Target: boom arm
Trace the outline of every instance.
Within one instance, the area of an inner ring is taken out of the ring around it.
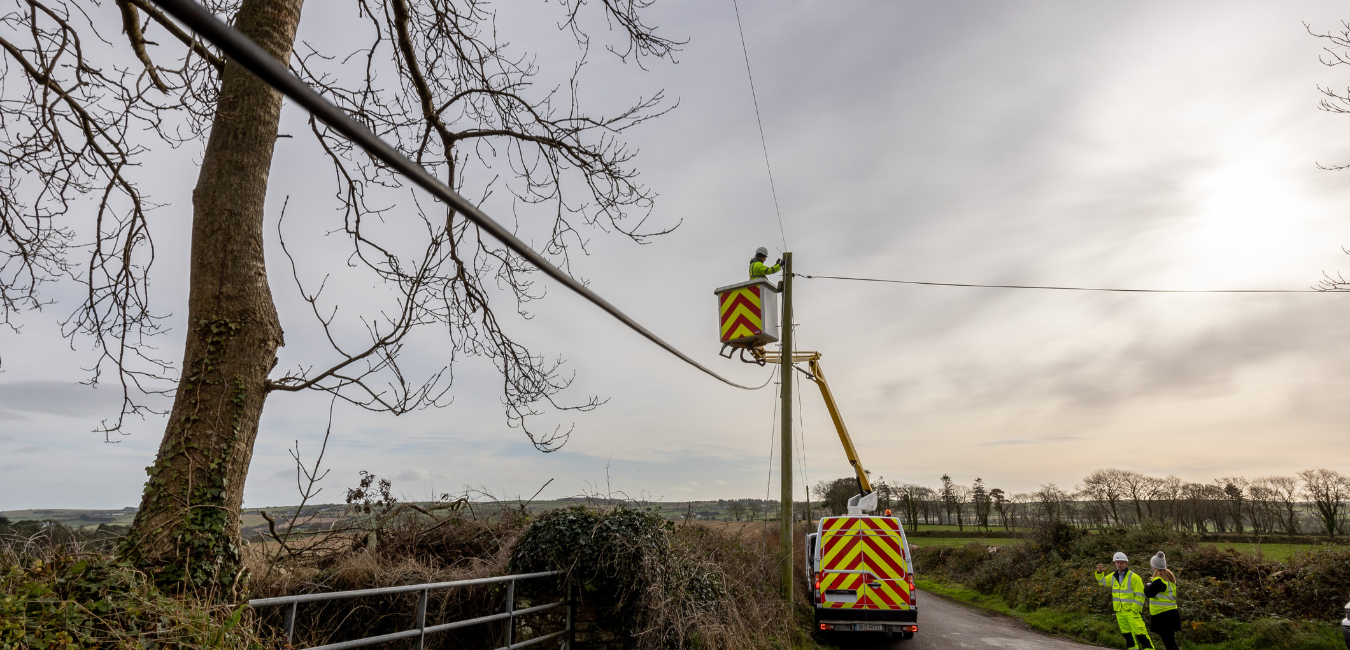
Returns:
[[[819,353],[815,353],[809,360],[813,380],[818,386],[834,424],[847,457],[854,469],[863,495],[871,493],[873,489],[855,449],[849,434],[827,382],[821,370]]]
[[[855,472],[862,495],[872,494],[873,489],[856,451],[831,391],[821,369],[820,362],[821,354],[817,352],[798,351],[792,354],[794,364],[803,361],[809,365],[810,371],[807,375],[819,388],[840,439],[846,455]],[[760,348],[751,351],[757,359],[770,363],[778,363],[781,359],[781,352],[764,350]]]

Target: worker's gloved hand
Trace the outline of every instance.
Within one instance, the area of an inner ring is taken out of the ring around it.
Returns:
[[[781,266],[783,262],[784,261],[780,258],[775,262],[775,266]]]

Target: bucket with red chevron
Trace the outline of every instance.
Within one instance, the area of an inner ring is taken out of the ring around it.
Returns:
[[[760,347],[779,340],[778,290],[776,285],[764,279],[756,279],[716,289],[719,307],[720,340],[723,344],[738,347]]]

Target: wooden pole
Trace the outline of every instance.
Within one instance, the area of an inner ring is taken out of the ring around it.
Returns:
[[[783,312],[781,324],[782,332],[781,342],[782,346],[780,375],[781,381],[781,467],[780,471],[781,481],[780,500],[782,595],[790,603],[793,598],[793,512],[792,415],[792,391],[793,369],[792,361],[793,341],[792,314],[792,252],[783,252]]]

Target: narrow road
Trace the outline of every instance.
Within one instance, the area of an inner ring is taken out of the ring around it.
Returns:
[[[1079,650],[1098,647],[1041,634],[1020,621],[985,610],[970,607],[923,592],[919,597],[919,631],[913,639],[886,638],[880,634],[840,634],[828,641],[843,648],[870,648],[894,650],[953,650],[966,648],[981,650],[998,648],[1014,650]]]

